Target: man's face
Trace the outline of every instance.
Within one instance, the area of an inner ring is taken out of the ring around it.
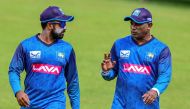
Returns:
[[[140,24],[136,23],[133,21],[129,22],[131,23],[130,27],[131,29],[131,33],[134,38],[138,40],[144,39],[149,32],[150,34],[150,29],[152,24],[148,23]]]
[[[66,29],[66,22],[51,22],[49,23],[53,25],[53,29],[51,31],[51,35],[53,38],[54,39],[62,39],[64,35],[64,33]]]

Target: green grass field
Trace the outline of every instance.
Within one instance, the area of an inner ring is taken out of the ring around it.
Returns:
[[[161,95],[161,109],[189,109],[190,105],[189,98],[190,100],[190,89],[189,85],[190,75],[190,53],[189,49],[190,45],[189,41],[190,37],[189,27],[190,23],[189,19],[190,17],[190,8],[188,5],[184,6],[179,4],[173,4],[157,2],[148,2],[144,3],[139,1],[131,0],[132,1],[124,0],[3,0],[0,5],[1,9],[0,10],[0,38],[1,36],[0,51],[0,109],[18,109],[19,107],[10,87],[8,80],[8,67],[11,59],[16,47],[20,41],[42,31],[41,30],[39,19],[39,16],[43,9],[50,5],[55,5],[60,6],[64,10],[66,14],[70,14],[75,16],[74,22],[68,23],[67,30],[64,40],[68,41],[74,46],[77,57],[77,61],[79,73],[81,96],[81,109],[109,109],[111,105],[115,87],[115,81],[108,82],[103,80],[100,75],[100,64],[103,58],[103,53],[108,52],[115,40],[124,36],[130,34],[129,27],[129,23],[123,21],[124,16],[129,15],[134,8],[141,7],[147,7],[153,14],[153,20],[154,24],[152,30],[152,34],[159,39],[167,44],[171,49],[173,61],[173,70],[172,81],[170,85],[163,95]],[[70,105],[67,99],[67,109],[70,109]],[[23,82],[24,76],[23,74],[21,79]]]

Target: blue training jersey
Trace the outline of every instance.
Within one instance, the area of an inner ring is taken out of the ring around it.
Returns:
[[[112,109],[159,109],[159,97],[151,104],[144,104],[142,96],[148,91],[153,88],[158,90],[159,93],[163,93],[164,89],[165,90],[169,83],[171,78],[172,67],[171,60],[171,54],[169,48],[164,44],[155,38],[154,37],[148,42],[142,45],[138,45],[133,39],[131,35],[120,39],[116,41],[115,42],[111,50],[111,57],[112,61],[116,61],[116,66],[107,73],[102,73],[103,78],[106,80],[111,80],[117,77],[116,89],[112,106]]]
[[[16,50],[9,67],[9,80],[14,93],[15,94],[21,90],[20,81],[20,73],[26,70],[26,75],[24,83],[25,87],[25,93],[28,94],[30,101],[30,108],[42,109],[47,107],[49,103],[56,102],[61,102],[65,105],[66,98],[64,94],[64,90],[66,89],[66,83],[67,85],[67,92],[69,96],[72,109],[80,109],[80,101],[79,82],[74,50],[70,44],[62,40],[58,40],[51,44],[46,44],[39,39],[37,34],[32,37],[25,40],[20,43]],[[61,107],[64,108],[66,107]]]

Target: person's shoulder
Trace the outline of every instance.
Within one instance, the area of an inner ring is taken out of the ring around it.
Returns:
[[[36,35],[32,35],[34,36],[30,36],[30,37],[25,39],[22,41],[21,42],[22,45],[26,45],[32,42],[33,44],[36,39]]]
[[[169,48],[167,44],[154,37],[154,39],[153,44],[158,47],[163,49],[168,48]]]
[[[120,38],[115,41],[115,43],[122,43],[129,42],[131,38],[131,35],[127,35],[127,36]]]
[[[62,46],[70,48],[73,48],[71,44],[68,42],[64,40],[60,39],[56,42]]]

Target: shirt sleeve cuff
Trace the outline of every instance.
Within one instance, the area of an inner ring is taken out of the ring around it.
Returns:
[[[102,76],[108,76],[110,71],[110,70],[106,71],[101,71],[102,73],[101,72]]]
[[[157,93],[159,97],[160,93],[158,89],[156,88],[152,88],[153,91],[154,89]]]

